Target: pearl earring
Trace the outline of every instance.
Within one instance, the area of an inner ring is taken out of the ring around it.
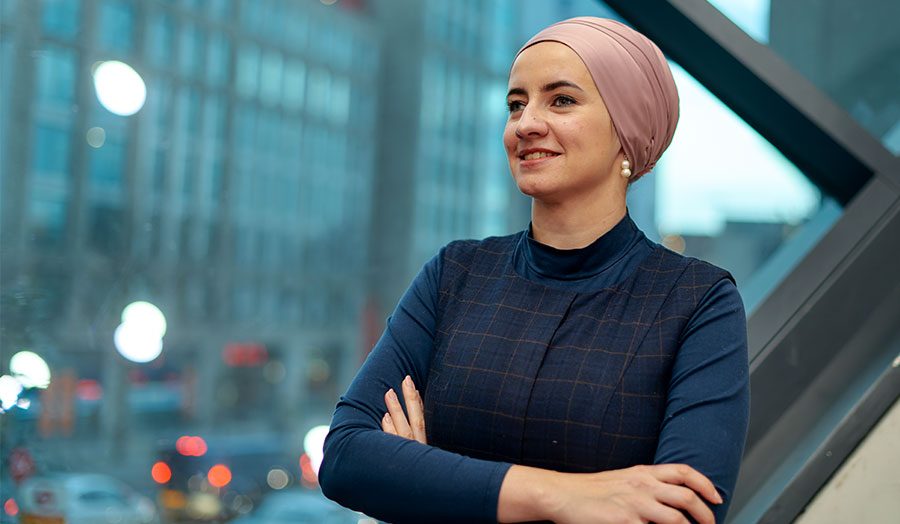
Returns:
[[[627,159],[622,161],[621,166],[621,175],[626,179],[630,177],[632,173],[630,169],[630,164],[628,160]]]

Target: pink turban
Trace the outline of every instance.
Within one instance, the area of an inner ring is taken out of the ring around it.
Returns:
[[[547,27],[528,41],[516,55],[537,42],[552,41],[561,43],[572,49],[586,65],[607,108],[623,149],[632,166],[632,181],[652,169],[672,140],[679,115],[679,101],[676,86],[665,57],[655,44],[642,34],[616,21],[592,17],[579,17],[562,21]]]

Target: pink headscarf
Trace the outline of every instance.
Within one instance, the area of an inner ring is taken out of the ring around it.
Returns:
[[[616,21],[593,17],[578,17],[559,22],[544,29],[528,41],[517,54],[538,42],[553,41],[561,43],[572,49],[585,63],[606,106],[633,173],[631,180],[635,180],[652,169],[672,140],[679,115],[679,99],[675,83],[665,57],[655,44],[638,32]]]

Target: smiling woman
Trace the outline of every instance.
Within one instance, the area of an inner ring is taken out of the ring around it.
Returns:
[[[648,240],[629,219],[625,198],[627,186],[651,170],[672,139],[678,117],[678,95],[665,58],[652,42],[624,25],[606,19],[575,18],[550,26],[522,46],[509,72],[509,116],[503,138],[511,173],[520,190],[532,199],[531,227],[516,235],[450,243],[425,265],[388,321],[388,327],[336,409],[319,476],[324,493],[338,502],[391,522],[519,522],[543,520],[558,522],[686,522],[686,515],[704,524],[724,519],[737,476],[748,420],[749,385],[744,311],[732,278],[726,271],[699,260],[680,256]]]
[[[606,107],[585,65],[572,49],[560,43],[547,41],[531,46],[519,55],[510,72],[508,102],[510,114],[503,137],[511,171],[520,191],[533,199],[532,213],[534,238],[539,241],[548,233],[540,228],[573,227],[553,223],[551,216],[564,216],[569,220],[581,220],[580,238],[568,238],[556,247],[570,248],[584,247],[625,216],[625,192],[629,178],[620,176],[619,168],[625,157]],[[557,206],[565,206],[568,210],[560,212]]]

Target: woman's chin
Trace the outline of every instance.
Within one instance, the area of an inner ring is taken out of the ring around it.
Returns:
[[[542,201],[548,203],[552,203],[559,200],[560,192],[558,187],[556,187],[543,177],[530,176],[522,177],[516,179],[517,187],[521,193],[533,199]]]

